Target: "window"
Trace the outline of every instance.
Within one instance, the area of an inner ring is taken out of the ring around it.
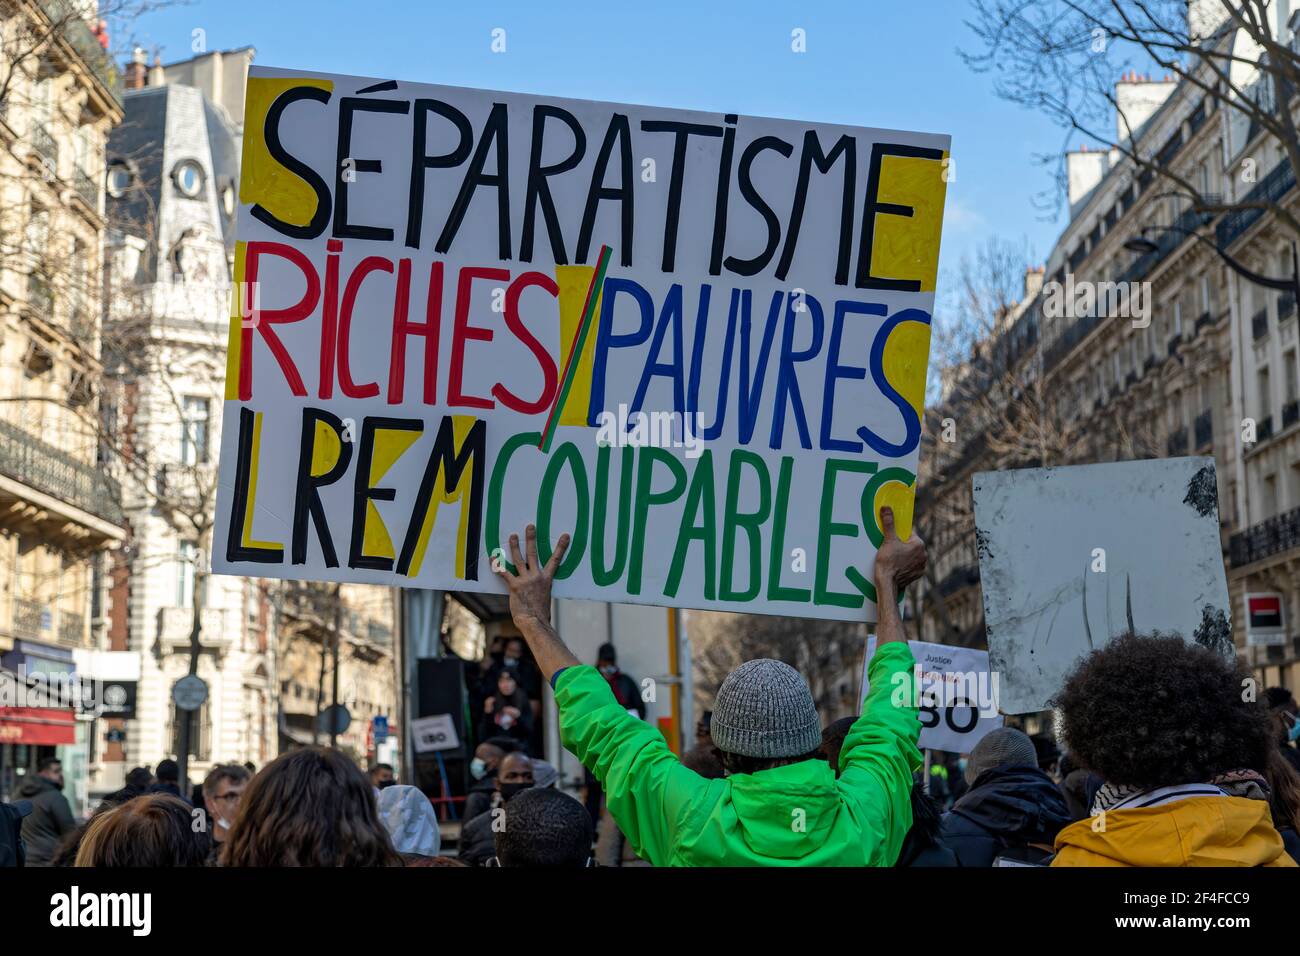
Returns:
[[[189,198],[195,198],[199,196],[204,184],[204,175],[202,167],[196,162],[192,160],[184,160],[176,165],[173,171],[173,179],[178,190],[185,196]]]
[[[196,568],[199,558],[199,553],[193,542],[183,541],[179,545],[176,561],[177,571],[177,607],[190,608],[194,606],[196,573]],[[206,578],[199,596],[201,600],[206,598]]]
[[[210,401],[205,397],[187,396],[182,401],[181,463],[190,466],[208,462]]]
[[[74,146],[77,169],[83,172],[93,169],[95,165],[94,158],[95,153],[93,136],[94,132],[92,127],[88,125],[83,125],[76,128]]]
[[[187,712],[178,709],[173,701],[170,706],[172,734],[171,752],[180,755],[183,721],[187,716],[191,718],[189,746],[189,757],[199,761],[205,761],[210,758],[211,728],[209,701],[205,701],[197,711]]]
[[[1288,350],[1284,356],[1284,367],[1286,389],[1285,402],[1290,403],[1296,401],[1298,397],[1297,371],[1295,350]]]
[[[131,186],[133,181],[132,171],[126,163],[120,161],[116,161],[109,165],[106,180],[106,187],[110,196],[116,199],[122,198]]]
[[[33,90],[33,119],[36,123],[43,124],[49,123],[53,117],[54,93],[54,77],[45,77],[35,83]]]
[[[1258,406],[1260,410],[1259,414],[1260,418],[1268,417],[1271,413],[1271,386],[1269,369],[1267,365],[1260,367],[1258,375]]]
[[[47,266],[47,255],[50,232],[50,219],[49,210],[33,202],[30,209],[25,231],[25,251],[31,263],[33,275]]]

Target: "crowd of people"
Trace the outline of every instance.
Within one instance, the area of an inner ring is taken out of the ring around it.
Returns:
[[[939,760],[924,777],[917,706],[893,690],[911,685],[914,662],[899,619],[897,597],[926,567],[924,543],[897,538],[888,509],[874,568],[880,618],[862,714],[823,725],[806,680],[789,665],[773,660],[749,660],[726,677],[690,748],[679,758],[645,717],[635,681],[619,670],[613,646],[601,647],[595,668],[579,662],[550,624],[551,584],[568,542],[563,536],[547,563],[538,559],[534,530],[510,541],[514,569],[502,571],[519,637],[502,643],[481,666],[475,686],[481,727],[455,853],[445,852],[438,817],[429,798],[379,763],[365,772],[336,749],[309,747],[284,754],[263,767],[219,764],[189,796],[182,793],[174,760],[130,772],[125,788],[104,798],[84,824],[75,821],[62,794],[61,766],[50,759],[24,784],[18,864],[85,867],[158,866],[439,866],[584,867],[637,859],[651,865],[723,865],[955,867],[1034,866],[1295,866],[1300,859],[1300,716],[1294,696],[1280,687],[1255,694],[1253,680],[1232,661],[1173,634],[1123,635],[1079,661],[1057,699],[1062,750],[1007,726],[993,731],[950,764]],[[555,690],[562,744],[581,760],[589,775],[585,801],[558,788],[557,771],[534,752],[534,683],[543,679]]]

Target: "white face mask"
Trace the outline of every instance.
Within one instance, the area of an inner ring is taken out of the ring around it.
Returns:
[[[224,830],[229,830],[231,825],[223,818],[217,818],[216,825]]]

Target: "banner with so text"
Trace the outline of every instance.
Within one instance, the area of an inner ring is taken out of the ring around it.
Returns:
[[[855,620],[874,619],[873,563],[881,504],[892,504],[904,535],[910,528],[949,150],[945,136],[573,100],[253,67],[248,81],[213,570],[244,575],[502,592],[491,562],[508,558],[508,536],[534,522],[544,558],[563,531],[574,536],[556,583],[556,596]]]

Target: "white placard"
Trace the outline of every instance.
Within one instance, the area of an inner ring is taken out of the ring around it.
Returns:
[[[544,558],[562,531],[575,536],[554,591],[562,597],[852,620],[874,620],[872,575],[879,506],[892,504],[903,536],[910,530],[949,150],[948,136],[637,106],[253,67],[248,80],[213,569],[221,573],[502,593],[489,564],[528,523],[538,524]]]
[[[998,711],[998,678],[990,672],[988,652],[984,650],[917,641],[908,641],[916,662],[922,728],[918,744],[920,748],[967,754],[989,732],[1003,725],[1003,717]],[[868,667],[876,646],[875,635],[868,638],[862,680],[862,700],[869,688]]]
[[[426,753],[456,749],[459,745],[459,740],[451,714],[442,714],[411,720],[411,730],[415,753]]]
[[[1188,457],[975,474],[972,488],[990,664],[1001,676],[1003,713],[1018,714],[1045,710],[1079,659],[1126,631],[1174,633],[1226,656],[1235,653],[1218,515],[1218,497],[1214,458]]]

